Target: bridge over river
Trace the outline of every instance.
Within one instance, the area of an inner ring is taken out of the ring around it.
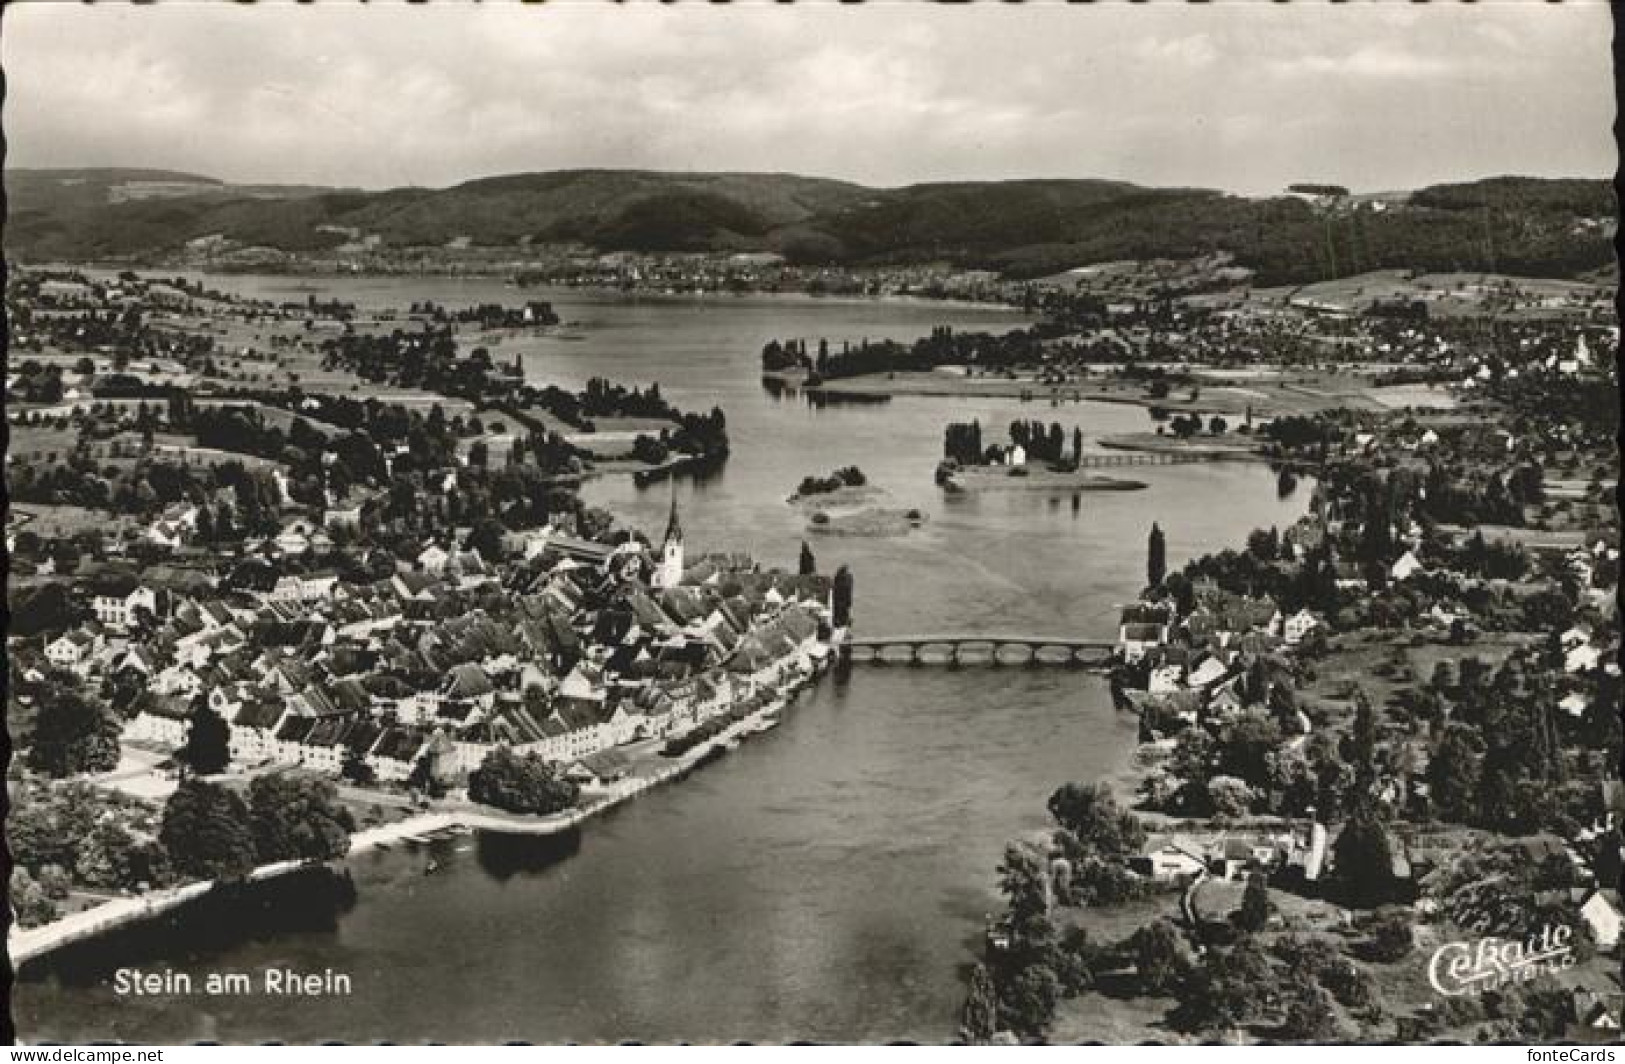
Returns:
[[[855,662],[914,665],[983,663],[997,665],[1102,666],[1108,662],[1116,645],[1112,641],[1019,633],[973,633],[884,636],[852,636],[844,641],[842,653]]]

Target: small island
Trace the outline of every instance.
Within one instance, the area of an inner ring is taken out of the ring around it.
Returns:
[[[816,496],[830,496],[845,493],[849,497],[853,495],[862,496],[868,484],[866,475],[856,466],[848,466],[836,470],[830,475],[825,477],[809,476],[803,478],[796,492],[789,500],[793,503]]]
[[[786,501],[808,514],[808,531],[826,535],[864,536],[875,537],[904,535],[925,522],[925,515],[918,509],[881,506],[890,496],[885,490],[869,483],[865,474],[854,465],[837,470],[827,477],[808,476],[803,479],[797,491]]]
[[[1010,425],[1008,445],[983,445],[981,425],[976,421],[950,424],[945,431],[944,458],[936,468],[936,483],[948,492],[999,490],[1090,491],[1133,491],[1148,487],[1141,481],[1099,474],[1081,467],[1082,430],[1075,427],[1069,439],[1058,422],[1046,427],[1039,421],[1016,421]]]

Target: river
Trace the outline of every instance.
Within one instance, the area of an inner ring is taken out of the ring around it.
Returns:
[[[371,853],[353,859],[354,900],[274,885],[233,903],[202,906],[30,966],[12,1003],[20,1034],[28,1040],[243,1041],[940,1041],[953,1036],[965,973],[986,913],[998,907],[993,874],[1007,839],[1044,824],[1044,800],[1057,784],[1120,773],[1135,743],[1134,721],[1113,711],[1101,680],[1068,670],[860,666],[803,694],[780,726],[685,780],[620,808],[562,842],[476,837],[433,844],[441,871],[424,876],[429,850]],[[938,324],[1002,331],[1024,320],[1010,311],[926,303],[777,297],[655,297],[546,290],[568,328],[521,344],[529,376],[578,386],[594,374],[629,383],[654,381],[681,408],[724,407],[734,448],[724,470],[705,479],[638,489],[625,477],[589,481],[583,495],[658,535],[675,489],[690,552],[746,549],[766,563],[793,567],[804,526],[784,500],[802,476],[856,463],[898,502],[924,511],[925,527],[900,540],[808,536],[822,570],[848,563],[856,576],[855,626],[867,634],[996,629],[1099,637],[1113,634],[1116,607],[1144,583],[1146,533],[1155,520],[1166,530],[1171,567],[1198,553],[1239,545],[1254,526],[1289,523],[1304,511],[1310,484],[1283,500],[1264,466],[1232,464],[1135,468],[1148,490],[1053,499],[1027,491],[945,498],[931,482],[945,423],[975,417],[999,427],[1020,416],[1081,426],[1087,437],[1144,428],[1146,412],[1129,406],[928,398],[814,408],[798,398],[776,398],[760,386],[759,349],[770,337],[910,339]],[[194,974],[283,968],[350,973],[355,992],[334,998],[116,996],[110,978],[119,964]],[[379,307],[431,298],[450,306],[520,297],[496,282],[431,279],[301,279],[208,276],[210,285],[260,296],[301,299],[310,290]]]

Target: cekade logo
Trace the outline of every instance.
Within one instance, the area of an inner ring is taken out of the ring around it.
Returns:
[[[1432,987],[1442,995],[1453,997],[1479,993],[1516,983],[1527,982],[1537,976],[1573,967],[1576,962],[1572,947],[1572,931],[1569,927],[1545,925],[1540,933],[1522,941],[1487,937],[1471,942],[1449,942],[1435,951],[1429,963],[1428,976]]]

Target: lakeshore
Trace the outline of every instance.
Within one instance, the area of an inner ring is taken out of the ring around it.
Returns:
[[[1378,384],[1372,375],[1344,371],[1296,374],[1275,366],[1272,377],[1239,379],[1219,369],[1193,365],[1180,367],[1197,386],[1194,398],[1188,385],[1160,395],[1149,393],[1144,380],[1083,377],[1059,381],[1047,379],[1033,372],[1002,374],[985,371],[972,376],[956,365],[930,370],[901,370],[833,378],[810,384],[807,373],[796,371],[763,371],[763,380],[829,400],[880,401],[901,396],[973,399],[1001,399],[1053,406],[1092,402],[1124,405],[1176,414],[1218,414],[1234,418],[1306,415],[1325,410],[1340,409],[1379,412],[1407,405],[1439,404],[1449,408],[1454,401],[1437,390]]]
[[[344,861],[371,851],[452,833],[480,832],[545,837],[567,832],[661,785],[676,781],[752,736],[776,727],[776,716],[792,703],[798,691],[816,675],[787,688],[780,696],[677,757],[647,760],[638,767],[646,773],[609,785],[578,808],[541,817],[512,814],[462,801],[451,808],[428,809],[399,821],[353,832]],[[12,967],[18,968],[55,950],[161,916],[207,895],[217,884],[211,881],[199,881],[111,900],[36,928],[14,928],[6,944]],[[262,882],[310,868],[312,861],[281,861],[256,866],[244,878],[249,882]]]
[[[1214,437],[1207,435],[1187,438],[1153,432],[1141,432],[1104,436],[1096,440],[1098,446],[1111,451],[1202,457],[1217,460],[1264,460],[1262,442],[1248,436]]]
[[[942,475],[942,487],[951,492],[1020,491],[1059,493],[1074,492],[1127,492],[1145,490],[1149,485],[1145,481],[1109,476],[1085,470],[1062,471],[1027,466],[1019,467],[980,466],[955,469]]]

